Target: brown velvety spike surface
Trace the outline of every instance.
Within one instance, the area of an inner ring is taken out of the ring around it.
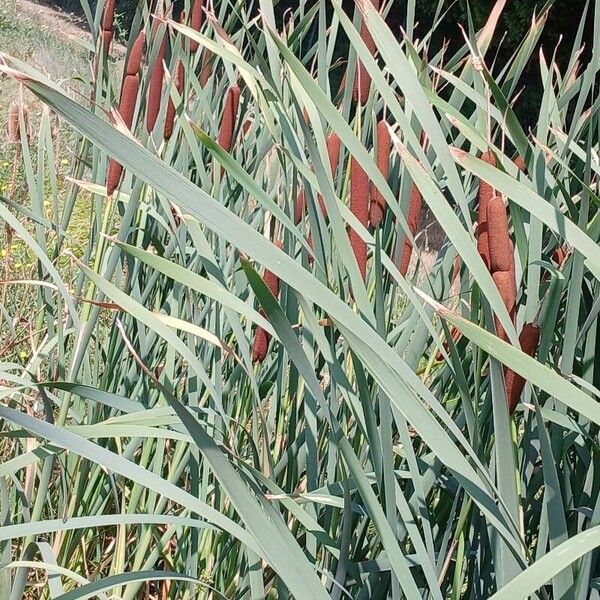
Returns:
[[[389,130],[385,120],[380,120],[377,125],[377,134],[376,163],[385,180],[389,178],[389,170],[390,148],[391,140]],[[374,185],[371,199],[370,210],[370,223],[375,227],[379,225],[384,218],[386,205],[384,197]]]
[[[516,288],[515,273],[513,269],[509,271],[498,271],[492,274],[492,277],[498,289],[499,293],[508,312],[511,317],[514,321],[514,314],[516,302],[516,297],[517,293]],[[507,341],[508,337],[498,318],[495,317],[496,328],[498,337]]]
[[[520,398],[525,384],[525,379],[510,369],[505,369],[505,380],[506,394],[509,412],[512,415]],[[538,347],[540,334],[540,329],[538,325],[533,323],[529,323],[524,326],[519,337],[519,341],[523,352],[533,357]]]
[[[457,328],[453,326],[450,331],[450,336],[455,344],[462,336],[461,332]],[[438,350],[435,357],[438,362],[443,360],[443,356],[442,351]],[[450,347],[448,340],[444,340],[443,345],[445,351],[448,352]]]
[[[422,207],[422,196],[417,186],[413,184],[411,194],[407,218],[407,223],[413,238],[417,230]],[[410,263],[413,248],[412,243],[408,237],[404,237],[403,246],[399,270],[402,276],[406,276]]]
[[[123,82],[119,107],[119,112],[125,124],[128,128],[132,127],[139,87],[138,75],[126,75]],[[109,167],[106,181],[107,195],[111,196],[118,187],[122,172],[122,166],[112,158],[109,163]]]
[[[368,176],[358,161],[353,157],[351,161],[350,196],[350,208],[352,212],[365,227],[368,225],[369,181]],[[365,241],[352,229],[350,229],[350,242],[356,258],[363,280],[366,275],[367,245]]]
[[[257,326],[253,343],[252,354],[252,361],[262,363],[266,357],[269,343],[271,338],[270,334],[261,327]],[[278,276],[266,269],[263,275],[263,281],[271,293],[275,298],[279,298],[279,284],[280,284]],[[282,247],[282,243],[276,240],[275,244],[280,250]],[[266,316],[264,310],[260,309],[260,314]]]
[[[294,220],[295,224],[299,224],[302,219],[305,207],[306,200],[305,199],[305,192],[303,187],[297,196],[294,208]]]
[[[173,100],[169,97],[165,119],[164,130],[163,135],[165,140],[169,140],[173,132],[176,109]],[[184,76],[185,76],[183,63],[180,58],[176,64],[173,84],[180,95],[182,93],[184,84]]]
[[[488,244],[489,248],[490,271],[493,273],[497,271],[508,271],[514,268],[514,261],[513,248],[509,233],[507,212],[503,199],[499,196],[495,196],[489,203],[487,209]]]
[[[326,140],[327,151],[332,177],[335,177],[339,161],[341,143],[339,138],[336,133],[331,133]],[[306,197],[305,190],[303,187],[297,197],[294,209],[294,213],[295,223],[298,224],[302,219],[306,205]],[[317,200],[323,215],[327,217],[327,207],[321,194],[317,194]]]
[[[137,37],[133,44],[131,51],[127,60],[126,73],[129,76],[136,76],[140,68],[143,54],[145,35],[143,29]]]
[[[524,159],[520,156],[518,156],[514,161],[515,166],[520,170],[518,171],[524,172],[526,168],[526,164]]]
[[[123,84],[119,109],[120,114],[123,120],[128,127],[131,128],[133,120],[139,87],[139,81],[137,76],[133,75],[127,75],[124,80]]]
[[[335,177],[338,168],[341,145],[341,142],[336,133],[332,133],[327,137],[326,142],[329,164],[332,177]],[[327,210],[325,202],[321,194],[318,194],[317,199],[318,202],[323,215],[327,218]]]
[[[112,31],[113,27],[115,6],[117,0],[107,0],[105,4],[104,9],[102,24],[102,29],[105,31]]]
[[[488,237],[487,214],[488,204],[495,194],[493,188],[486,182],[480,179],[478,194],[478,225],[476,233],[477,239],[477,245],[478,251],[488,269],[490,268],[489,259]],[[490,150],[481,155],[481,160],[493,166],[496,166],[496,160],[494,155]]]
[[[359,59],[357,61],[357,67],[355,75],[353,90],[353,97],[354,101],[363,104],[366,102],[370,88],[371,78],[367,70]],[[361,24],[360,33],[362,39],[372,55],[375,55],[376,47],[368,28],[364,24]],[[371,0],[374,7],[378,10],[380,4],[379,0]]]
[[[196,31],[200,31],[202,25],[203,19],[203,0],[195,0],[192,6],[190,16],[190,27]],[[198,42],[190,39],[190,49],[192,52],[196,52],[199,46]]]
[[[165,32],[163,32],[155,62],[152,67],[148,91],[146,118],[146,125],[148,133],[152,132],[155,126],[159,114],[163,90],[164,70],[164,61],[165,57],[167,40]],[[158,20],[153,26],[153,36],[158,35]]]
[[[233,133],[239,105],[240,93],[240,88],[236,85],[234,85],[229,88],[225,105],[223,112],[220,129],[218,137],[218,142],[221,147],[228,152],[231,150],[233,138]]]

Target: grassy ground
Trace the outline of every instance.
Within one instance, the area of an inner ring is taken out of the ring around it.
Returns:
[[[22,0],[0,0],[0,51],[33,65],[41,72],[54,79],[61,79],[76,89],[79,77],[88,69],[86,45],[90,39],[71,16]],[[34,305],[37,292],[33,287],[8,284],[7,280],[34,278],[38,262],[27,246],[7,228],[0,229],[0,279],[4,282],[0,289],[0,303],[4,310],[0,320],[0,356],[4,360],[27,360],[30,346],[29,336],[35,329],[30,308]],[[33,172],[37,171],[36,159],[39,140],[39,128],[44,109],[42,104],[31,94],[12,80],[3,78],[0,82],[1,90],[0,99],[0,195],[28,209],[31,202],[24,170],[24,149],[20,142],[11,141],[8,136],[8,117],[11,105],[15,103],[22,104],[28,116],[29,150]],[[54,115],[48,115],[54,141],[57,182],[56,198],[62,206],[67,189],[65,177],[74,156],[74,138],[67,128],[63,127]],[[81,244],[89,227],[89,209],[82,198],[77,204],[69,232],[70,244],[76,247]],[[50,187],[44,190],[43,204],[50,218],[52,203]],[[30,232],[34,225],[27,219],[21,219]]]

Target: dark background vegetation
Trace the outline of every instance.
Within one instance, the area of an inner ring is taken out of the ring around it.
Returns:
[[[549,60],[555,52],[557,63],[562,70],[566,67],[570,58],[577,31],[586,13],[587,0],[555,0],[551,8],[547,22],[539,44]],[[530,28],[533,17],[547,4],[547,0],[509,0],[504,10],[491,51],[498,65],[505,63],[515,50]],[[459,24],[468,30],[469,16],[475,30],[482,28],[496,0],[448,0],[444,8],[445,17],[442,26],[437,28],[432,39],[432,50],[448,42],[450,54],[465,42]],[[524,72],[521,95],[515,110],[526,125],[536,121],[542,88],[537,56],[538,48],[532,55],[530,63]],[[438,2],[434,0],[417,0],[416,35],[423,35],[431,29]],[[117,0],[117,28],[124,39],[127,35],[128,27],[135,12],[138,0]],[[400,32],[406,23],[406,0],[395,0],[386,19],[393,30]],[[585,48],[581,60],[587,61],[592,44],[593,28],[593,8],[587,11],[584,35]],[[81,13],[80,0],[41,0],[70,12]],[[280,0],[276,8],[279,17],[298,5],[298,0]],[[351,10],[355,0],[344,0],[344,4]],[[176,14],[179,6],[183,6],[184,0],[176,0]],[[93,9],[96,0],[90,0]],[[340,47],[340,54],[344,54],[344,48]],[[339,40],[342,47],[345,41]]]

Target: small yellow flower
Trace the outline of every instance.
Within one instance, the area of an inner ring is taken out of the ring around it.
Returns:
[[[19,353],[19,357],[23,359],[26,359],[28,356],[28,352],[24,350],[21,350]]]
[[[3,167],[7,167],[11,165],[10,164],[8,161],[4,161],[2,164]]]
[[[61,160],[61,164],[63,165],[67,165],[69,164],[69,160],[65,158]]]

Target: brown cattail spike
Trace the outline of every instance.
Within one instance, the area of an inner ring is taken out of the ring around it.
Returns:
[[[305,195],[305,191],[303,187],[298,194],[294,207],[294,220],[295,224],[299,224],[302,219],[306,202]]]
[[[502,197],[498,196],[494,196],[488,204],[487,211],[488,238],[489,256],[489,267],[491,272],[502,271],[510,271],[514,266],[514,260],[513,249],[509,233],[507,211]]]
[[[212,70],[213,54],[206,49],[202,53],[202,64],[199,79],[200,87],[204,88],[208,82],[212,74]]]
[[[407,224],[412,237],[416,234],[419,222],[422,206],[422,196],[417,186],[413,184],[411,192],[407,217]],[[406,276],[412,255],[413,245],[411,240],[406,236],[403,241],[403,245],[399,269],[402,276]]]
[[[252,352],[252,361],[262,363],[266,357],[271,336],[268,332],[259,326],[256,328]],[[263,277],[263,281],[273,296],[277,299],[279,296],[279,277],[269,270],[265,270]],[[283,247],[281,241],[276,241],[275,244],[280,250]],[[259,312],[264,316],[266,315],[262,308]]]
[[[101,35],[103,43],[103,52],[107,54],[113,37],[114,17],[116,0],[106,0],[104,7],[104,9],[101,30]]]
[[[367,175],[358,161],[352,156],[351,164],[350,187],[350,208],[361,224],[367,227],[368,223],[369,181]],[[362,278],[364,279],[366,275],[367,247],[366,243],[358,233],[354,230],[350,228],[350,242],[355,255]]]
[[[191,10],[190,15],[190,27],[196,31],[200,31],[202,25],[203,19],[203,0],[194,0]],[[199,46],[198,42],[190,39],[190,48],[191,52],[196,52]]]
[[[339,159],[341,144],[339,137],[335,133],[331,133],[326,140],[328,158],[332,177],[335,177],[337,170]],[[298,224],[302,219],[306,204],[306,197],[304,187],[298,194],[294,208],[294,215],[295,223]],[[321,194],[318,194],[317,198],[322,213],[326,218],[327,214],[327,207]]]
[[[524,172],[526,169],[526,164],[524,158],[520,156],[517,156],[514,161],[515,166],[517,167],[519,171]]]
[[[147,130],[150,134],[154,129],[160,109],[162,95],[164,75],[164,62],[166,49],[167,38],[163,30],[161,37],[157,55],[151,71],[148,93],[146,119]],[[155,21],[153,25],[153,37],[157,37],[159,33],[159,22]]]
[[[450,332],[450,336],[452,340],[455,344],[460,339],[462,335],[459,329],[453,326]],[[438,350],[435,358],[438,362],[443,360],[443,356],[442,351]],[[449,341],[444,339],[443,346],[445,351],[448,352],[449,350]]]
[[[364,66],[361,61],[357,59],[357,67],[355,75],[353,90],[353,100],[361,104],[365,104],[370,88],[371,78],[367,70]],[[362,22],[360,30],[360,36],[367,47],[371,55],[375,55],[376,46],[371,35],[366,26]],[[370,0],[376,10],[379,10],[380,0]]]
[[[515,273],[513,269],[509,271],[498,271],[492,274],[492,277],[507,310],[512,319],[514,319],[517,292],[516,290]],[[508,337],[498,318],[495,316],[495,322],[497,334],[501,339],[507,340]]]
[[[233,134],[236,119],[239,105],[240,95],[240,89],[237,85],[233,85],[229,88],[223,112],[218,138],[218,143],[225,151],[229,152],[232,148]]]
[[[505,372],[505,384],[507,401],[509,413],[513,413],[520,398],[525,384],[524,378],[506,367]],[[519,340],[522,351],[529,356],[533,357],[538,347],[540,334],[540,329],[538,325],[533,323],[529,323],[524,326],[519,337]]]
[[[28,125],[29,119],[29,112],[26,106],[15,101],[11,103],[9,109],[7,133],[7,138],[10,143],[17,143],[21,141],[20,111],[22,115],[25,127],[26,133],[30,130]]]
[[[557,247],[552,256],[552,259],[560,270],[561,266],[562,267],[568,255],[567,247],[563,246]]]
[[[171,98],[169,98],[165,118],[164,132],[163,135],[165,140],[169,140],[172,135],[174,127],[174,122],[176,110],[175,104]],[[179,95],[181,95],[183,91],[185,74],[183,62],[178,58],[175,69],[175,75],[173,79],[173,84]]]
[[[143,29],[138,35],[133,44],[127,60],[126,69],[126,75],[137,76],[140,69],[143,52],[145,37]]]
[[[144,42],[144,31],[142,30],[137,37],[132,46],[127,62],[125,70],[125,76],[123,80],[119,105],[119,113],[125,125],[130,129],[132,129],[139,88],[139,81],[138,74],[141,64]],[[118,187],[122,172],[122,166],[114,160],[110,160],[106,181],[107,195],[111,196]]]
[[[102,23],[102,31],[111,31],[112,33],[114,22],[114,16],[115,10],[116,0],[106,0],[104,5],[104,9]]]
[[[479,183],[478,202],[478,209],[479,213],[478,220],[478,225],[476,233],[478,251],[484,262],[488,268],[490,267],[489,258],[488,235],[487,210],[489,202],[495,194],[494,189],[486,182],[481,179]],[[494,155],[490,150],[481,155],[481,160],[493,166],[496,166],[496,160]]]
[[[389,163],[391,138],[386,120],[380,120],[377,125],[376,163],[384,179],[387,180],[389,176]],[[386,205],[384,197],[378,189],[374,186],[370,207],[370,221],[372,226],[377,227],[384,218]]]

